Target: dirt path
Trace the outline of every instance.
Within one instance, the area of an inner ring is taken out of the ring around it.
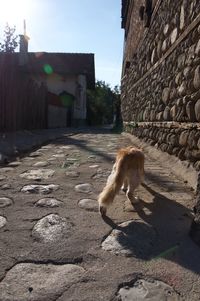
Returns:
[[[60,138],[30,154],[0,169],[0,301],[69,301],[150,300],[154,301],[171,300],[200,300],[200,250],[188,237],[192,214],[193,194],[186,184],[156,162],[146,156],[145,168],[146,172],[145,184],[138,189],[137,193],[141,200],[136,208],[126,201],[125,195],[121,192],[116,198],[114,204],[108,209],[108,216],[104,221],[99,214],[96,199],[102,189],[111,170],[116,151],[119,147],[131,145],[129,138],[115,134],[95,132],[70,135]]]

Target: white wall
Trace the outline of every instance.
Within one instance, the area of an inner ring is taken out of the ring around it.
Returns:
[[[87,84],[85,75],[64,75],[62,76],[58,74],[54,74],[48,75],[38,75],[33,77],[36,82],[40,83],[42,82],[46,84],[49,92],[51,92],[57,95],[59,95],[61,92],[66,91],[71,94],[75,96],[74,106],[72,110],[73,118],[72,116],[73,119],[84,120],[86,119],[86,88]],[[51,125],[55,123],[51,120],[57,115],[56,110],[51,108],[48,113],[55,115],[51,117],[49,116],[50,121]],[[64,122],[59,121],[62,123]]]
[[[87,83],[86,80],[86,76],[84,75],[79,75],[77,80],[76,93],[76,98],[77,100],[74,107],[74,118],[77,119],[86,119],[86,87]]]

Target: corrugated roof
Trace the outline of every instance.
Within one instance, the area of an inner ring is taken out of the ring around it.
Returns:
[[[33,73],[44,73],[44,66],[50,66],[53,72],[60,74],[82,74],[86,75],[87,79],[87,84],[88,88],[94,88],[95,84],[95,75],[94,58],[94,54],[76,53],[61,53],[39,52],[28,52],[28,58],[29,56],[28,62],[25,67],[25,71]]]
[[[26,72],[37,73],[45,73],[44,68],[45,65],[52,69],[53,72],[63,75],[72,74],[76,75],[81,74],[86,75],[87,79],[87,88],[92,89],[95,87],[95,71],[94,54],[78,53],[67,53],[33,52],[28,52],[28,63],[20,67],[20,69]],[[1,52],[0,55],[0,62],[6,59],[13,59],[13,63],[17,67],[19,62],[19,58],[20,52],[14,53],[5,53]]]

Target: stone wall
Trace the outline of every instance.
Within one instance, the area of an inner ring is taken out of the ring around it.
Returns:
[[[200,169],[200,0],[167,0],[163,1],[157,0],[152,16],[150,26],[147,30],[145,30],[139,44],[131,49],[131,43],[127,44],[130,49],[124,53],[124,61],[126,61],[126,53],[132,53],[133,54],[128,68],[123,69],[121,93],[121,104],[122,116],[125,130],[143,139],[150,144],[155,146],[163,151],[176,156],[182,160],[187,160],[198,172]],[[195,242],[200,245],[200,173],[199,171],[197,190],[197,199],[195,209],[195,217],[192,223],[190,231],[190,235]],[[128,30],[134,30],[130,26]]]
[[[155,145],[155,146],[163,151],[176,156],[181,160],[188,160],[194,167],[198,172],[200,169],[200,136],[199,132],[200,130],[200,125],[192,123],[185,124],[174,122],[145,122],[137,124],[138,123],[124,123],[124,127],[126,131],[130,133],[135,135],[151,145]]]
[[[144,26],[143,22],[141,22],[139,14],[139,10],[142,5],[144,6],[145,0],[137,0],[133,1],[130,1],[129,4],[126,20],[123,25],[125,31],[124,38],[124,55],[123,70],[125,71],[126,66],[130,63],[134,52],[135,52],[143,34],[145,29]]]
[[[167,0],[157,2],[156,10],[152,16],[150,27],[146,31],[130,63],[130,67],[125,70],[122,79],[122,114],[125,130],[132,133],[164,151],[177,156],[182,160],[189,160],[198,171],[200,168],[200,59],[200,1],[194,0]]]

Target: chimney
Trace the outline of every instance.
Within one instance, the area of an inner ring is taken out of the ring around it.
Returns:
[[[28,40],[29,40],[28,36],[24,35],[20,35],[20,39],[19,52],[22,53],[28,53]]]
[[[19,52],[19,65],[21,66],[27,63],[28,61],[28,44],[29,38],[26,34],[26,24],[24,19],[24,35],[20,35],[20,39]]]

